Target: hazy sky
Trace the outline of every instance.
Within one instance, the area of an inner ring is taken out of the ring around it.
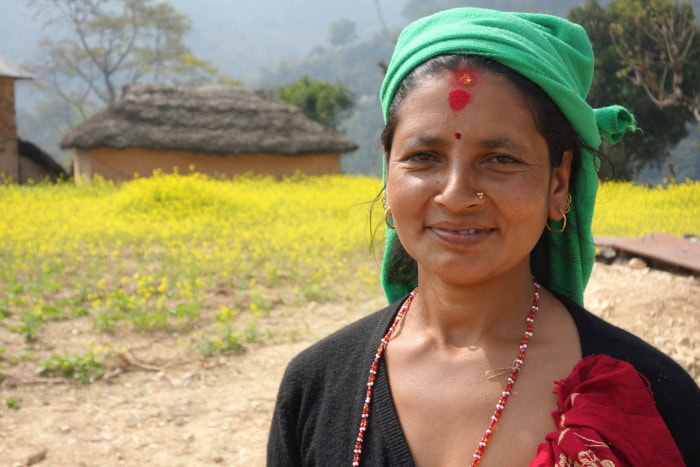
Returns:
[[[360,35],[380,30],[381,25],[374,0],[170,0],[171,4],[180,12],[192,20],[192,31],[184,41],[200,57],[214,61],[226,56],[226,52],[258,54],[254,57],[269,67],[283,58],[293,60],[305,55],[316,45],[328,45],[327,36],[329,25],[336,19],[345,18],[355,21]],[[37,43],[45,33],[42,29],[43,17],[36,18],[35,10],[29,9],[27,0],[0,0],[0,56],[17,65],[36,58]],[[391,26],[399,27],[405,24],[401,11],[407,0],[379,0],[384,19]],[[225,64],[215,63],[219,68],[226,69]]]

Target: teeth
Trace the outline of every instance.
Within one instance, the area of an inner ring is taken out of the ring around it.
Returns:
[[[459,234],[468,235],[477,233],[478,230],[476,229],[468,229],[466,230],[462,230],[456,232]]]

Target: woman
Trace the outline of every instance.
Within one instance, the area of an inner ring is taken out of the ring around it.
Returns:
[[[602,136],[615,143],[635,121],[623,107],[592,110],[585,101],[592,76],[593,60],[590,44],[583,29],[558,17],[463,8],[441,12],[409,25],[400,36],[380,93],[386,124],[382,137],[385,154],[385,203],[388,228],[381,281],[391,305],[343,329],[301,353],[290,363],[280,389],[268,443],[268,465],[524,465],[570,466],[673,465],[700,465],[700,390],[686,372],[665,355],[635,337],[595,317],[581,307],[583,291],[591,271],[594,253],[590,228],[597,184],[595,151]]]

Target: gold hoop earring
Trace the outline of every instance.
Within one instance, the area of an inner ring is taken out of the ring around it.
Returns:
[[[382,204],[385,210],[389,209],[388,208],[387,197],[386,191],[384,191],[382,197]]]
[[[563,218],[561,219],[562,225],[559,229],[554,229],[550,227],[549,223],[549,219],[546,220],[545,226],[547,230],[553,233],[562,233],[565,231],[567,224],[567,220],[566,213],[560,209],[559,208],[559,212],[562,214]]]
[[[395,226],[393,224],[393,218],[391,223],[390,221],[391,216],[390,214],[390,210],[388,207],[385,211],[385,220],[386,226],[390,229],[394,230],[395,228]]]
[[[569,194],[567,199],[567,203],[566,208],[564,212],[564,214],[568,214],[570,211],[572,203],[572,197],[570,193]]]

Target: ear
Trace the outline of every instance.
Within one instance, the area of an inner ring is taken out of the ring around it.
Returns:
[[[572,152],[567,150],[563,154],[560,166],[553,169],[551,174],[550,187],[549,207],[548,212],[549,218],[555,220],[561,220],[563,217],[561,211],[565,211],[569,194],[571,169],[572,160],[573,156]]]

